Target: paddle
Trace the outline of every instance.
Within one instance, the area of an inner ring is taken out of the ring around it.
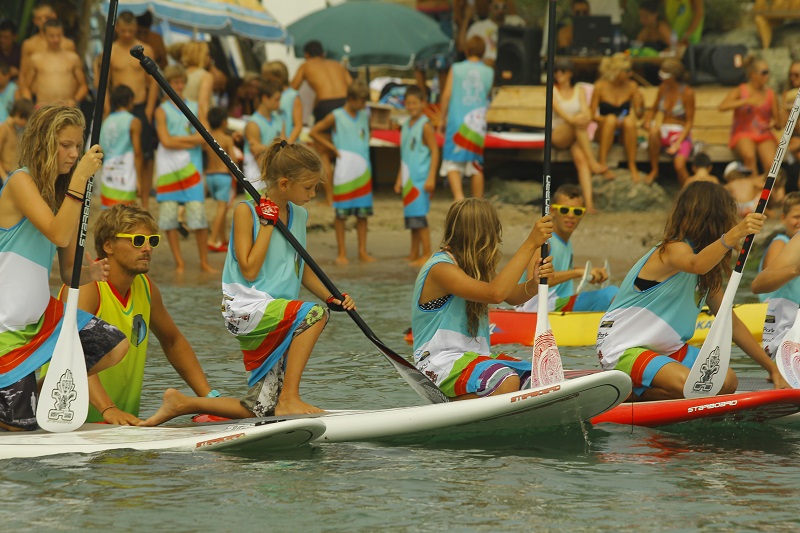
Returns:
[[[719,310],[687,379],[684,389],[684,397],[690,398],[716,395],[722,388],[729,367],[732,337],[732,311],[733,301],[741,279],[743,270],[755,235],[751,234],[746,237],[729,282],[724,293]],[[794,131],[800,108],[800,90],[799,90],[786,123],[755,212],[760,214],[764,212],[791,136]]]
[[[143,47],[137,45],[130,49],[131,55],[139,60],[141,65],[148,74],[153,77],[173,102],[177,106],[247,192],[257,203],[261,197],[255,188],[245,177],[241,171],[169,84],[160,72],[152,59],[144,55]],[[348,314],[367,337],[380,351],[414,390],[424,399],[432,403],[443,403],[449,401],[442,391],[412,364],[386,346],[372,331],[355,310],[348,310]],[[294,236],[282,221],[278,220],[275,227],[298,253],[336,299],[345,300],[341,293]]]
[[[52,432],[68,432],[79,428],[85,421],[88,413],[89,399],[88,381],[83,349],[79,337],[77,323],[77,310],[81,272],[93,184],[91,177],[87,183],[81,221],[79,228],[71,281],[68,293],[68,299],[59,334],[37,403],[36,416],[37,423],[42,429]],[[97,144],[99,139],[114,31],[118,5],[118,0],[111,0],[108,13],[98,90],[92,122],[90,147]]]
[[[591,261],[587,260],[585,266],[583,275],[575,291],[575,294],[580,294],[585,288],[592,278],[592,271],[591,273],[593,267]]]
[[[605,281],[602,282],[599,286],[600,289],[604,289],[610,285],[610,276],[611,278],[610,266],[607,258],[604,262],[604,268],[607,277]]]
[[[540,278],[538,288],[538,299],[537,320],[533,346],[531,384],[532,388],[560,382],[564,380],[563,368],[559,351],[552,331],[549,325],[548,308],[548,296],[549,290],[547,278]],[[556,0],[550,0],[548,11],[548,48],[547,69],[545,135],[543,174],[543,199],[542,216],[548,216],[550,209],[552,127],[554,73],[556,22]],[[541,259],[547,258],[549,252],[549,246],[546,241],[541,247]]]
[[[777,351],[776,356],[776,364],[781,374],[790,386],[796,389],[800,388],[800,310],[799,308],[793,325],[786,334]]]

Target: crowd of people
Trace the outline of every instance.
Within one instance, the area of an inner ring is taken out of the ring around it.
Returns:
[[[300,382],[306,364],[333,311],[356,309],[351,296],[334,297],[282,233],[284,227],[305,248],[308,204],[321,186],[334,216],[338,264],[347,264],[346,220],[355,217],[359,261],[374,262],[367,248],[367,222],[373,211],[368,88],[337,62],[325,58],[320,42],[305,44],[305,62],[291,80],[286,65],[272,60],[243,82],[234,96],[222,97],[223,75],[211,64],[209,44],[197,40],[168,48],[129,11],[118,15],[100,143],[85,150],[86,120],[77,106],[88,91],[82,65],[51,6],[42,3],[33,12],[39,32],[21,45],[19,65],[0,64],[0,100],[8,110],[0,129],[0,337],[0,429],[23,430],[35,428],[36,371],[49,359],[62,322],[65,291],[50,297],[49,275],[56,254],[62,281],[69,281],[87,180],[98,172],[101,212],[94,222],[95,259],[82,268],[79,325],[90,382],[90,421],[154,426],[182,414],[201,412],[232,418],[319,413],[323,410],[300,399]],[[753,212],[776,148],[775,133],[797,89],[778,98],[767,86],[768,64],[754,56],[746,60],[747,82],[733,89],[719,108],[735,110],[731,147],[742,160],[726,167],[724,188],[712,174],[708,156],[693,153],[694,92],[684,81],[681,61],[669,58],[660,65],[658,96],[648,107],[630,73],[629,59],[622,53],[603,59],[600,79],[592,88],[572,83],[573,66],[566,58],[556,61],[553,145],[571,149],[580,183],[561,186],[553,193],[550,213],[537,220],[518,251],[499,269],[502,227],[495,207],[485,199],[482,165],[488,102],[494,76],[490,56],[497,28],[513,10],[513,2],[456,2],[455,29],[461,60],[416,65],[421,70],[432,66],[442,75],[440,120],[435,126],[425,113],[429,87],[408,86],[403,99],[408,118],[400,133],[400,166],[393,189],[402,196],[405,224],[412,237],[408,263],[420,269],[411,303],[415,364],[451,399],[466,399],[519,390],[530,383],[530,364],[490,350],[487,306],[505,301],[524,313],[538,306],[530,281],[548,278],[550,311],[605,311],[596,346],[602,367],[628,372],[634,384],[633,400],[679,398],[698,350],[687,344],[703,303],[717,311],[733,251],[745,236],[760,232],[766,216]],[[654,182],[661,151],[672,156],[681,189],[659,243],[638,261],[619,286],[607,286],[608,270],[575,268],[571,238],[585,214],[593,212],[591,174],[615,177],[606,160],[615,138],[624,144],[633,181]],[[240,343],[249,389],[242,398],[222,397],[208,382],[196,355],[170,316],[157,286],[147,274],[164,231],[178,274],[187,268],[180,247],[181,233],[195,232],[199,269],[214,273],[207,254],[226,253],[221,279],[223,324]],[[776,207],[786,230],[770,244],[752,290],[771,293],[770,310],[784,329],[772,327],[763,349],[735,317],[732,331],[736,343],[768,373],[776,388],[788,386],[771,358],[800,301],[795,293],[799,193],[791,193]],[[165,80],[228,154],[241,147],[244,175],[262,197],[236,203],[236,180],[185,115],[127,51],[136,44],[162,65]],[[167,390],[161,409],[145,420],[138,413],[149,333],[152,329],[171,365],[198,397]],[[433,251],[427,217],[439,175],[446,178],[453,200],[444,223],[442,243]],[[300,142],[304,113],[297,89],[306,81],[316,95],[309,144]],[[651,172],[640,179],[636,165],[638,116],[649,133]],[[450,2],[420,2],[420,9],[447,26]],[[229,116],[245,117],[244,132],[227,130]],[[692,39],[698,29],[693,17],[679,38]],[[326,305],[299,300],[301,286]],[[600,149],[595,157],[589,131],[594,121]],[[735,391],[736,377],[729,371],[722,392]],[[800,86],[800,62],[789,69],[795,87]],[[215,211],[209,232],[206,197],[212,197]],[[585,279],[595,290],[575,289],[575,279]],[[794,136],[789,150],[800,157],[800,145]],[[550,256],[541,258],[540,247],[549,240]],[[149,211],[154,190],[158,221]],[[469,25],[483,5],[486,17]],[[224,227],[233,206],[230,232]],[[468,178],[471,198],[463,191]]]

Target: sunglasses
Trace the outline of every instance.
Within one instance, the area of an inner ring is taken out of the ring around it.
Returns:
[[[566,215],[571,214],[577,217],[582,217],[586,211],[586,207],[575,207],[567,206],[556,204],[551,204],[551,209],[556,211],[562,215]]]
[[[141,248],[147,241],[152,249],[156,247],[160,244],[161,235],[157,234],[151,235],[135,234],[119,233],[115,235],[118,238],[123,238],[130,239],[133,246],[137,248]]]
[[[761,70],[760,73],[762,75],[768,75],[770,74],[770,70],[766,69],[765,70]]]

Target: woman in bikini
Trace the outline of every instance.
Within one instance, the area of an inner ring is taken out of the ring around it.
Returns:
[[[591,117],[584,87],[572,85],[573,66],[571,60],[564,58],[560,58],[555,63],[555,85],[553,95],[553,133],[552,138],[553,146],[560,149],[569,149],[578,174],[578,178],[583,194],[587,210],[591,213],[595,212],[592,195],[592,175],[606,172],[609,168],[599,164],[593,153],[587,127],[591,121]]]
[[[598,162],[602,166],[606,166],[609,152],[617,131],[621,129],[622,137],[632,181],[638,183],[640,179],[636,165],[637,135],[637,127],[634,112],[640,116],[644,114],[644,102],[637,83],[630,79],[631,61],[624,53],[618,53],[602,59],[599,69],[601,77],[595,84],[591,106],[592,115],[598,124],[599,144]],[[614,174],[610,169],[603,174],[606,179],[614,179]]]
[[[782,102],[783,106],[784,114],[782,121],[783,124],[788,120],[788,116],[791,111],[794,101],[800,88],[800,60],[796,60],[791,63],[788,74],[788,83],[789,87],[783,94]],[[796,159],[800,159],[800,119],[796,125],[789,143],[789,151],[793,154]]]
[[[777,148],[777,142],[773,130],[776,121],[780,115],[778,102],[773,90],[767,86],[770,72],[768,64],[762,59],[755,56],[749,56],[744,63],[748,81],[731,90],[719,107],[720,111],[734,110],[729,147],[736,153],[744,165],[751,169],[754,174],[758,174],[758,162],[766,172],[770,167]]]
[[[661,81],[655,101],[644,117],[643,124],[649,131],[649,152],[651,171],[643,181],[649,184],[659,178],[658,159],[663,148],[668,154],[674,157],[673,164],[679,183],[683,186],[689,178],[687,162],[692,153],[691,130],[694,122],[695,104],[695,92],[682,81],[685,71],[682,63],[678,59],[670,58],[663,61],[659,73]],[[664,114],[660,125],[655,119],[658,113]]]

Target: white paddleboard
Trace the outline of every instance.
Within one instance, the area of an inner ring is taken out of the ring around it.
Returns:
[[[482,399],[389,409],[354,411],[331,411],[317,418],[325,423],[325,433],[313,443],[330,443],[356,441],[385,441],[392,442],[428,440],[443,442],[483,436],[513,437],[529,435],[559,427],[579,426],[581,422],[589,419],[614,407],[625,400],[631,392],[631,381],[627,375],[618,371],[608,371],[559,383]],[[254,418],[221,423],[236,423],[244,425],[271,418]]]
[[[264,420],[257,424],[238,425],[234,422],[225,424],[172,427],[151,427],[121,426],[89,423],[70,433],[49,433],[42,430],[27,432],[11,432],[0,434],[0,459],[38,457],[66,453],[91,453],[117,449],[152,450],[210,451],[254,449],[263,450],[289,448],[303,445],[321,436],[325,428],[324,422],[314,418],[300,418],[289,420],[271,422]]]

